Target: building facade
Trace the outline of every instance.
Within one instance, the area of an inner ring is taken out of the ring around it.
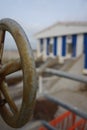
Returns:
[[[68,22],[64,23],[58,23],[43,30],[35,35],[37,40],[37,57],[43,56],[43,60],[45,60],[49,57],[54,57],[52,58],[58,57],[58,61],[61,63],[63,63],[65,59],[72,58],[76,58],[80,56],[80,55],[84,53],[84,74],[87,70],[87,23],[85,22]]]

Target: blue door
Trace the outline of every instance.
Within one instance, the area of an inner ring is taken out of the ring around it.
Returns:
[[[46,48],[47,46],[46,51],[47,55],[49,55],[49,48],[50,42],[50,38],[47,38],[47,44]]]
[[[54,37],[53,49],[54,51],[53,50],[54,56],[57,56],[57,37]]]
[[[76,57],[76,45],[77,39],[77,35],[73,35],[72,38],[72,57]]]
[[[62,56],[66,56],[66,36],[63,36],[62,39]]]
[[[87,33],[85,34],[84,35],[84,68],[87,69]]]

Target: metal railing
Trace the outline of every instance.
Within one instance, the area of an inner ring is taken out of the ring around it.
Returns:
[[[66,72],[53,69],[46,68],[43,72],[48,73],[52,75],[55,75],[61,77],[66,78],[77,81],[85,83],[87,83],[87,77],[86,76],[73,74]],[[37,69],[37,73],[39,73],[39,71],[41,70]]]
[[[42,70],[44,71],[42,72],[48,73],[52,75],[54,75],[65,78],[80,82],[85,83],[87,83],[87,77],[86,76],[73,74],[62,71],[57,70],[53,69],[46,68]],[[44,97],[48,100],[55,103],[60,106],[74,113],[80,117],[86,119],[87,121],[87,113],[83,112],[76,107],[74,107],[68,104],[66,104],[63,102],[51,96],[46,94],[42,94],[43,96]],[[47,130],[54,130],[54,128],[51,129],[49,126],[51,125],[48,125],[48,128],[46,124],[45,127],[47,128],[49,129]],[[39,73],[39,69],[37,69],[38,74]]]

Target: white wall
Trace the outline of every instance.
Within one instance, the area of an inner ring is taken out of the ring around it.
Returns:
[[[49,53],[48,57],[50,57],[54,58],[55,57],[54,54],[54,46],[52,52],[49,52]],[[54,40],[53,36],[51,39],[50,37],[50,43],[53,47]]]
[[[72,56],[72,51],[71,53],[69,52],[68,51],[69,44],[72,44],[72,35],[68,35],[67,37],[66,35],[66,59],[73,57]]]
[[[84,41],[83,36],[83,34],[79,34],[78,36],[77,34],[77,40],[76,53],[76,57],[80,56],[83,52],[84,43],[83,39]]]
[[[62,64],[63,62],[64,64],[64,57],[62,55],[62,37],[60,37],[62,36],[58,37],[57,43],[58,41],[57,48],[57,52],[58,58],[58,62]]]
[[[46,60],[47,58],[47,51],[46,53],[47,49],[47,43],[45,42],[47,42],[45,38],[44,37],[43,44],[43,51],[42,56],[43,54],[43,60]]]
[[[46,53],[47,49],[47,45],[45,37],[43,40],[43,51],[41,52],[40,50],[41,46],[40,48],[41,44],[40,46],[40,40],[37,40],[37,58],[41,56],[42,54],[43,60],[46,60],[47,58],[47,51]]]

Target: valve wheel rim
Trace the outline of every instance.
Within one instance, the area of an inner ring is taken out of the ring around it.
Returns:
[[[4,34],[5,31],[8,31],[13,37],[15,41],[19,52],[21,64],[21,66],[23,73],[23,97],[21,106],[20,111],[19,111],[12,115],[11,114],[8,110],[5,105],[1,107],[0,108],[0,113],[5,122],[12,127],[17,128],[21,127],[29,121],[27,120],[30,120],[32,116],[35,102],[36,93],[37,89],[37,85],[36,74],[35,65],[32,51],[31,47],[26,35],[20,25],[15,21],[7,18],[8,19],[2,19],[0,22],[0,31]],[[3,87],[6,86],[6,85],[3,79],[0,85],[1,88],[5,88]],[[0,45],[1,50],[0,53],[4,52],[3,51],[3,47],[1,43]],[[3,42],[3,37],[0,35],[1,42]],[[2,59],[2,55],[1,53],[1,57]]]

